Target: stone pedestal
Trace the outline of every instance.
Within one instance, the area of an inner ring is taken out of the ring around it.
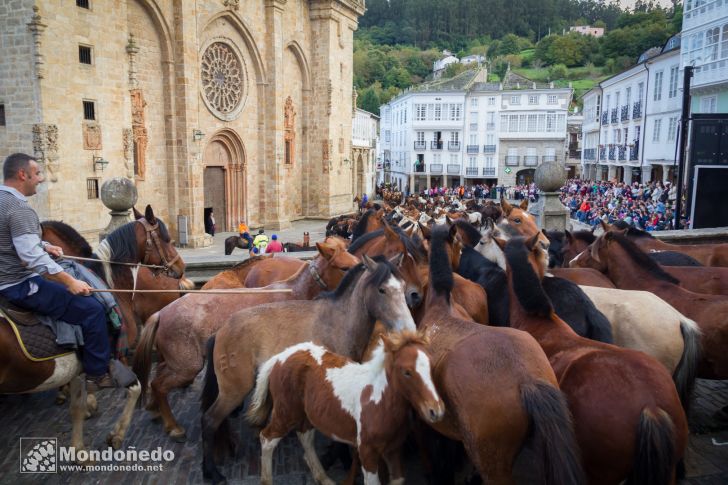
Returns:
[[[119,227],[124,225],[133,220],[130,213],[132,207],[136,204],[138,197],[137,190],[132,180],[124,177],[115,177],[105,181],[102,185],[100,191],[100,197],[104,205],[110,209],[111,220],[105,229],[99,233],[99,241],[103,240],[105,237]]]
[[[539,190],[539,200],[529,208],[529,212],[535,217],[539,228],[551,231],[563,231],[570,228],[569,217],[570,213],[569,209],[562,204],[559,199],[560,194],[559,189],[565,183],[566,177],[566,170],[564,166],[554,162],[546,162],[539,166],[535,171],[534,180]]]

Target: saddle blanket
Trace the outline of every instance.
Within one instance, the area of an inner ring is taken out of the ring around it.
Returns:
[[[21,350],[28,359],[34,361],[41,361],[54,359],[58,357],[72,353],[74,350],[59,346],[56,342],[56,336],[49,327],[39,322],[35,324],[20,324],[15,321],[4,308],[0,308],[0,314],[11,328],[17,339]]]

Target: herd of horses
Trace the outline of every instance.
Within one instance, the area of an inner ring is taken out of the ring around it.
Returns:
[[[366,483],[379,483],[381,473],[397,484],[405,478],[399,454],[408,435],[417,446],[424,475],[434,483],[453,482],[458,462],[441,457],[443,449],[461,445],[467,463],[485,482],[513,484],[522,468],[539,482],[551,484],[668,484],[682,478],[689,431],[687,417],[695,378],[728,379],[728,244],[670,245],[627,226],[603,224],[598,236],[589,231],[541,232],[524,204],[461,202],[440,198],[411,198],[395,208],[380,202],[355,217],[332,219],[331,228],[345,227],[347,239],[335,234],[316,244],[317,256],[309,262],[279,254],[253,257],[213,277],[202,289],[261,288],[291,291],[248,294],[123,294],[119,299],[137,383],[129,387],[123,414],[109,438],[110,446],[120,447],[139,395],[173,440],[186,440],[185,428],[175,419],[168,401],[169,391],[190,385],[206,365],[202,397],[202,473],[216,484],[226,480],[216,463],[217,451],[230,449],[230,416],[247,403],[246,421],[260,429],[262,483],[273,482],[273,449],[288,432],[296,430],[308,465],[317,483],[331,483],[313,447],[314,430],[355,450],[350,481],[360,465]],[[110,235],[97,253],[105,261],[160,265],[160,270],[103,264],[92,266],[114,289],[189,288],[182,262],[164,225],[148,206],[145,214]],[[36,392],[71,383],[72,445],[83,448],[82,422],[94,401],[86,396],[75,353],[44,362],[28,362],[7,323],[0,325],[0,361],[8,370],[0,380],[0,393]],[[75,230],[61,223],[43,223],[44,239],[62,247],[65,254],[92,257],[91,247]],[[527,450],[531,460],[518,459]]]

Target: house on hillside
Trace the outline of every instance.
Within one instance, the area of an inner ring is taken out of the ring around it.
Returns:
[[[573,26],[569,27],[569,31],[578,33],[584,35],[589,35],[595,37],[602,37],[606,30],[602,27],[595,27],[587,25],[588,26]]]
[[[443,58],[436,60],[433,64],[433,79],[439,79],[450,64],[460,63],[460,59],[455,56],[448,50],[443,50]]]

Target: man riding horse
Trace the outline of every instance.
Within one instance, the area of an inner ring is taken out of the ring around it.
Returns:
[[[41,240],[41,228],[37,213],[29,204],[27,198],[36,194],[38,185],[44,180],[40,167],[34,158],[26,154],[16,153],[6,158],[3,167],[4,185],[0,185],[0,294],[16,306],[81,327],[83,338],[82,364],[86,375],[86,388],[91,391],[116,386],[116,382],[109,373],[110,349],[105,309],[96,299],[91,297],[91,288],[86,282],[73,278],[49,256],[62,257],[62,249]]]

